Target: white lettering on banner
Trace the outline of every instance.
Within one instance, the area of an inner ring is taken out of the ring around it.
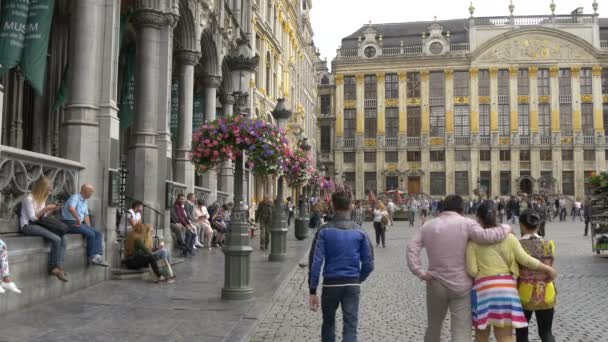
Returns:
[[[5,31],[15,31],[23,33],[29,33],[38,31],[39,23],[34,23],[24,24],[13,22],[6,22],[4,28]]]

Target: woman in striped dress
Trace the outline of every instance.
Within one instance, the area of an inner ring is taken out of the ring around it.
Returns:
[[[511,234],[501,242],[491,245],[479,245],[473,242],[469,242],[466,253],[467,271],[471,277],[475,278],[471,295],[472,305],[473,326],[476,330],[476,342],[488,341],[491,330],[494,326],[494,334],[498,342],[505,342],[514,341],[512,329],[526,327],[528,323],[523,311],[522,306],[518,292],[516,279],[519,275],[519,268],[518,263],[530,269],[542,271],[554,279],[556,271],[551,267],[542,263],[528,255],[524,250],[515,236]],[[484,228],[489,228],[498,226],[496,206],[492,201],[484,201],[477,209],[477,219]]]

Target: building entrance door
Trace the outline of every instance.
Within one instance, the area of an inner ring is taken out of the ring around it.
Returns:
[[[416,176],[417,177],[408,177],[408,182],[407,187],[409,195],[410,194],[420,193],[421,191],[420,177]]]
[[[533,188],[532,181],[529,179],[525,178],[520,181],[520,190],[525,193],[528,194],[532,194],[533,192]]]
[[[386,176],[385,183],[385,189],[386,191],[393,190],[397,190],[399,186],[398,181],[398,176]]]

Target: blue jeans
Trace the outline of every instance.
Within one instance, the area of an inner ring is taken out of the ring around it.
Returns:
[[[513,225],[516,221],[518,216],[517,215],[517,211],[515,210],[511,210],[511,222]]]
[[[335,318],[337,307],[341,304],[343,316],[343,342],[357,342],[357,336],[358,314],[359,306],[360,286],[341,286],[337,287],[323,287],[321,298],[321,303],[323,320],[322,329],[322,342],[335,342]]]
[[[60,236],[54,233],[43,227],[34,224],[30,224],[23,227],[21,229],[22,234],[29,236],[37,236],[42,238],[47,241],[51,243],[50,253],[48,263],[49,270],[50,270],[56,267],[62,267],[64,263],[64,259],[68,240],[66,235]]]
[[[83,223],[80,224],[80,226],[75,226],[75,221],[64,221],[70,228],[68,232],[70,234],[80,234],[84,236],[86,240],[86,247],[87,257],[90,259],[96,255],[103,255],[103,235],[98,230]]]

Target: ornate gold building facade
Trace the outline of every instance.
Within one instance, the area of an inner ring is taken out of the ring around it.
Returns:
[[[594,2],[594,14],[584,14],[580,8],[567,15],[552,14],[535,16],[476,17],[471,5],[471,18],[441,21],[365,25],[344,39],[332,64],[332,77],[319,75],[319,104],[330,102],[320,112],[320,162],[326,164],[338,181],[353,186],[359,199],[371,190],[377,193],[396,188],[438,196],[454,193],[469,196],[479,191],[493,197],[517,192],[559,194],[580,197],[585,195],[585,179],[593,172],[606,170],[606,140],[608,105],[608,19],[600,19]]]

